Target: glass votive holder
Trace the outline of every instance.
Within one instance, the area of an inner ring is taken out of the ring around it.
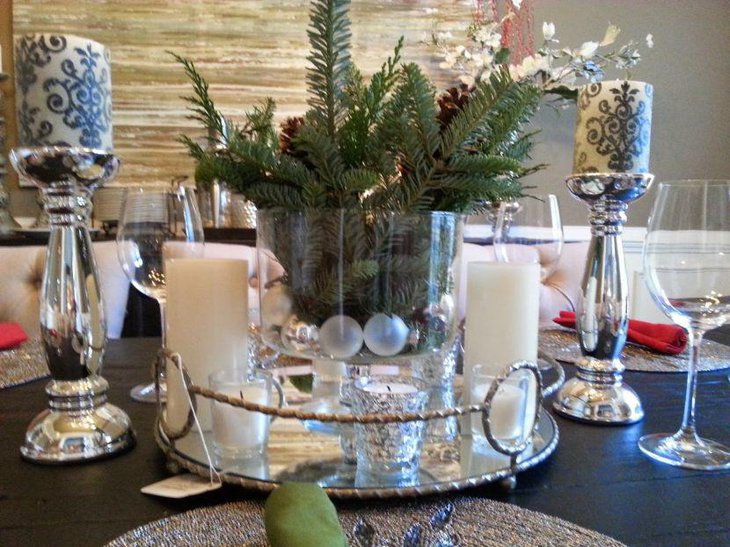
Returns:
[[[409,421],[404,422],[361,424],[354,424],[357,458],[357,474],[367,482],[379,483],[393,481],[398,482],[411,479],[417,475],[425,427],[425,421]],[[427,384],[419,378],[399,375],[389,376],[373,376],[358,377],[352,385],[353,409],[355,415],[376,414],[399,414],[423,412],[428,398]]]
[[[250,411],[211,399],[213,446],[216,457],[227,459],[246,459],[255,457],[264,453],[267,447],[271,417],[260,412]],[[209,376],[209,385],[212,390],[231,397],[241,398],[248,402],[271,406],[274,399],[273,390],[278,392],[279,406],[283,406],[283,395],[280,385],[269,372],[258,370],[237,369],[217,371]]]
[[[537,391],[534,387],[534,378],[531,372],[520,370],[512,373],[503,380],[497,389],[491,401],[491,407],[488,424],[492,436],[499,441],[508,441],[521,442],[532,432],[527,430],[529,425],[534,423],[534,416],[536,409],[536,395]],[[483,403],[488,392],[498,377],[493,368],[478,364],[473,367],[470,387],[471,401],[474,405]],[[476,445],[490,447],[485,434],[483,421],[478,418],[472,421],[472,435]]]

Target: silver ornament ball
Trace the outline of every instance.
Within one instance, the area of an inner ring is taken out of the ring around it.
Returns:
[[[316,325],[300,320],[296,315],[292,315],[286,322],[281,331],[281,340],[284,347],[288,350],[297,353],[319,353],[319,330]]]

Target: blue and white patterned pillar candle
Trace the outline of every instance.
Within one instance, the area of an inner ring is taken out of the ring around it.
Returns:
[[[578,114],[575,135],[573,173],[649,173],[649,163],[653,86],[644,82],[620,80],[594,83],[581,87],[578,98]]]
[[[19,145],[28,146],[64,145],[84,147],[111,151],[113,147],[110,51],[104,45],[89,39],[71,35],[29,34],[15,38],[16,100]]]

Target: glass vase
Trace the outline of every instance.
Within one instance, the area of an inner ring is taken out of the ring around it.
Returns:
[[[341,360],[351,364],[396,360],[436,352],[453,343],[457,332],[457,309],[461,245],[463,237],[463,217],[454,213],[434,212],[409,214],[337,209],[309,210],[301,212],[272,209],[258,211],[257,241],[260,285],[262,336],[267,345],[286,354],[304,358]]]

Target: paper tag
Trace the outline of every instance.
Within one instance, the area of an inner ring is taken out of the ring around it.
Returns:
[[[217,489],[221,487],[223,483],[217,482],[211,483],[209,479],[191,474],[183,474],[174,476],[146,486],[141,489],[141,493],[151,495],[176,499],[192,496]]]

